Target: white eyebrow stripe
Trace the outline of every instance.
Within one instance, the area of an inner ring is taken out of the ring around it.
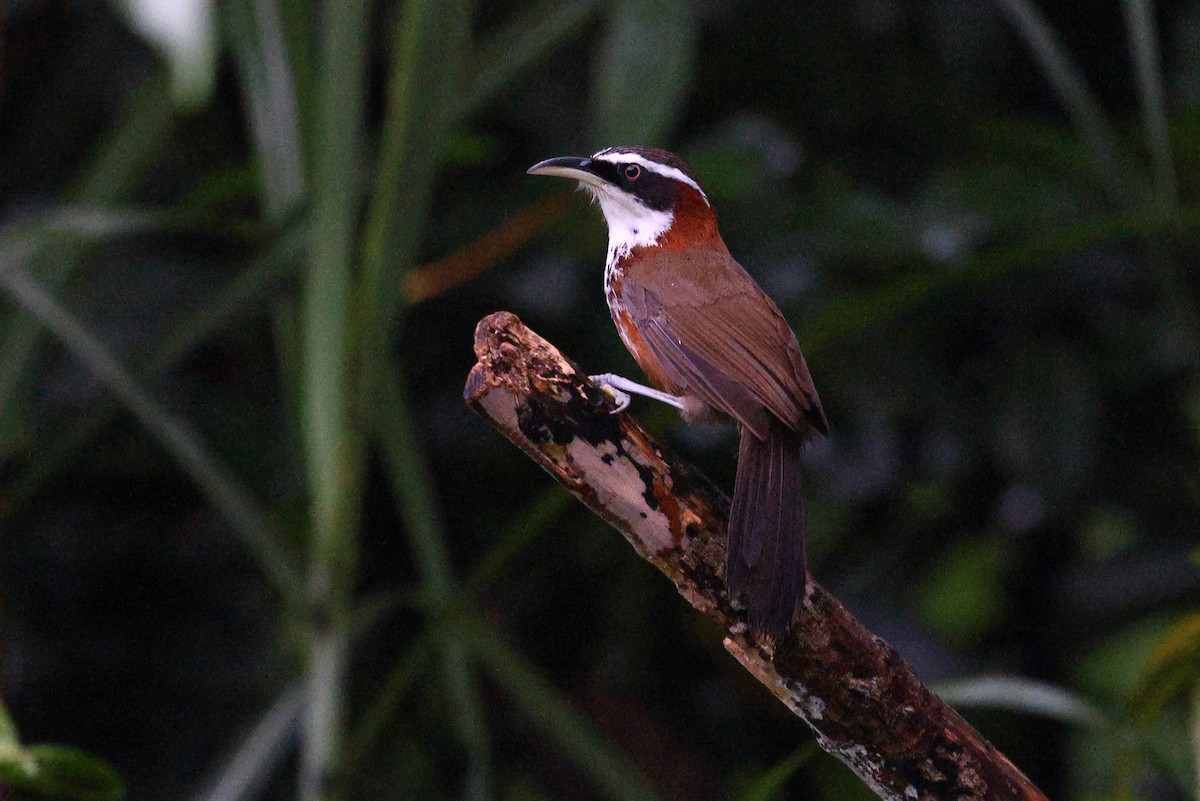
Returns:
[[[636,164],[659,175],[686,183],[698,191],[706,204],[711,206],[706,195],[697,182],[681,170],[649,160],[635,153],[623,152],[610,153],[608,149],[596,153],[591,158],[597,160],[602,160],[615,164]]]

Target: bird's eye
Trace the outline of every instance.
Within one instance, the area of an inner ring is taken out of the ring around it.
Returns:
[[[630,164],[625,166],[623,172],[626,179],[632,181],[637,180],[640,176],[642,171],[639,165],[635,164]]]

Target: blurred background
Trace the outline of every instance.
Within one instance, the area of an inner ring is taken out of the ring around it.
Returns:
[[[618,0],[317,2],[306,0],[8,0],[0,6],[0,673],[0,776],[15,797],[174,799],[871,799],[869,792],[721,648],[719,631],[687,606],[660,575],[461,402],[476,321],[509,309],[591,371],[639,375],[612,328],[600,286],[606,236],[600,213],[564,183],[526,177],[532,162],[628,142],[666,146],[687,158],[713,198],[728,245],[794,323],[834,430],[806,451],[811,570],[1054,799],[1196,799],[1200,757],[1200,407],[1200,2]],[[729,489],[737,446],[732,429],[685,429],[668,409],[636,399],[631,413]]]

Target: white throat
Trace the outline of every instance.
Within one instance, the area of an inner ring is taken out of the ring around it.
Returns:
[[[604,187],[584,186],[599,203],[608,227],[609,241],[607,264],[612,267],[635,247],[655,245],[670,228],[675,216],[669,211],[659,211],[648,208],[637,200],[617,191],[608,190]]]

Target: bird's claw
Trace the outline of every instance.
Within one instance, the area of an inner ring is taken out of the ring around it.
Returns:
[[[613,386],[609,379],[611,374],[599,374],[601,375],[588,376],[598,387],[614,401],[615,407],[611,413],[619,413],[625,410],[631,404],[631,396],[627,393]]]

